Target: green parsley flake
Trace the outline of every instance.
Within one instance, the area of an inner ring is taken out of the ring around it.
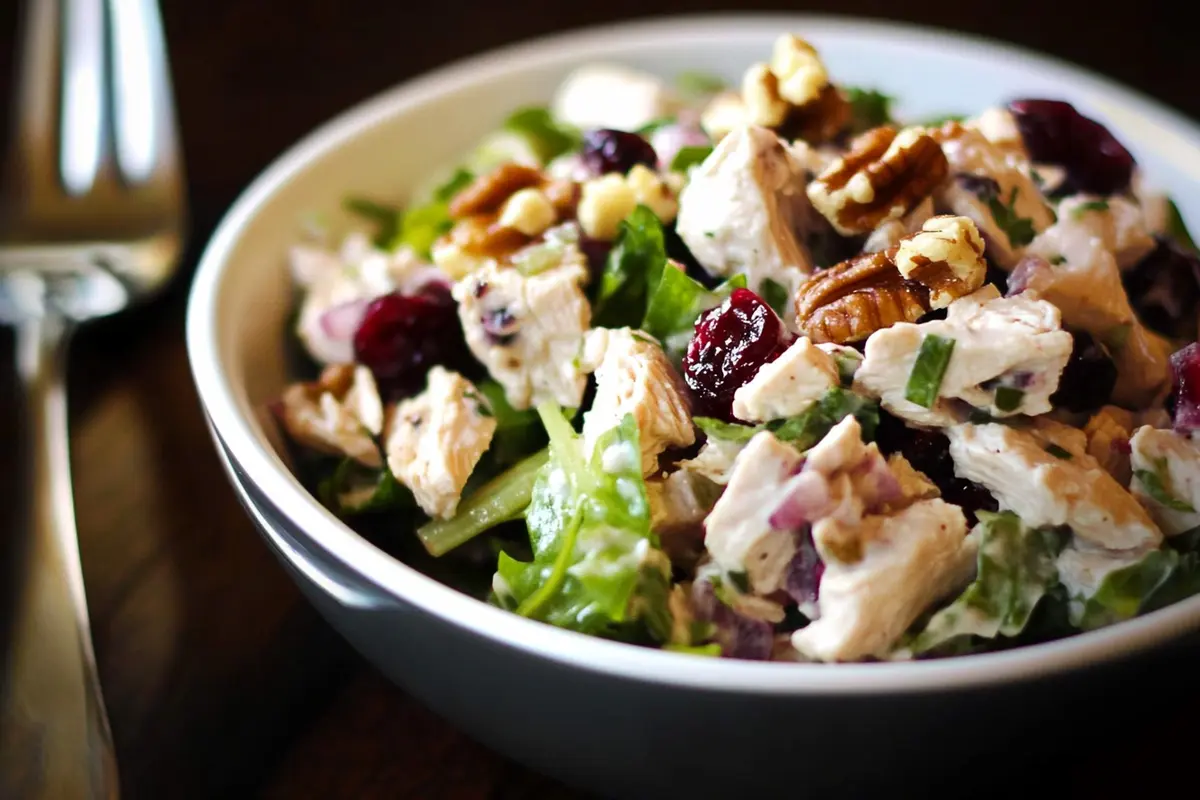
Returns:
[[[1014,186],[1008,200],[1007,204],[1001,202],[999,198],[994,197],[988,200],[989,209],[998,226],[1004,230],[1012,245],[1016,247],[1022,247],[1028,244],[1035,238],[1036,232],[1031,219],[1017,216],[1015,208],[1019,187]]]
[[[1081,219],[1087,214],[1091,212],[1101,212],[1109,210],[1109,203],[1105,200],[1098,200],[1081,203],[1072,210],[1072,217],[1075,219]]]
[[[930,334],[924,337],[908,379],[905,392],[906,400],[924,408],[931,408],[936,400],[944,375],[949,364],[955,344],[955,339]]]
[[[1067,450],[1056,444],[1050,443],[1044,447],[1046,452],[1061,460],[1071,460],[1072,454]]]
[[[1008,386],[999,386],[996,391],[994,401],[996,408],[1003,412],[1012,412],[1017,410],[1022,404],[1025,392],[1019,388]]]
[[[1171,510],[1190,513],[1194,513],[1196,509],[1189,503],[1175,496],[1169,488],[1169,472],[1167,463],[1165,458],[1159,458],[1154,461],[1155,470],[1134,470],[1134,475],[1142,485],[1148,495],[1159,504]]]
[[[1061,254],[1056,254],[1051,256],[1048,263],[1054,266],[1065,264],[1067,260],[1065,256]]]

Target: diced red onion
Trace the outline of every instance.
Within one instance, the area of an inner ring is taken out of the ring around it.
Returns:
[[[1040,277],[1048,277],[1052,271],[1052,267],[1042,258],[1035,256],[1026,256],[1019,261],[1008,277],[1008,283],[1007,296],[1013,296],[1023,292]]]
[[[902,492],[899,482],[881,455],[875,452],[855,468],[853,481],[868,510],[901,498]]]
[[[795,530],[827,513],[831,500],[829,484],[825,476],[817,472],[805,472],[787,481],[788,492],[782,501],[769,518],[769,525],[776,530]]]
[[[694,125],[682,125],[677,123],[663,126],[654,131],[651,137],[651,144],[658,156],[658,167],[662,170],[668,169],[679,151],[685,147],[704,147],[710,144],[709,138],[704,132]]]
[[[333,306],[321,314],[318,321],[321,330],[327,337],[338,341],[351,339],[361,323],[368,303],[367,299],[357,299],[348,302]]]

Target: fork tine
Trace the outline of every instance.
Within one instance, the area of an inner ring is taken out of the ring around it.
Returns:
[[[59,170],[63,187],[71,196],[80,196],[92,188],[101,164],[105,123],[105,31],[102,0],[63,0],[62,85],[59,160]]]
[[[114,113],[115,148],[119,170],[126,181],[132,184],[145,183],[155,177],[173,180],[178,176],[178,145],[173,100],[160,13],[156,0],[107,0],[112,34],[112,89]]]
[[[59,58],[60,48],[59,26],[60,8],[58,2],[39,2],[33,0],[22,5],[22,24],[18,68],[19,82],[13,94],[13,128],[9,156],[6,160],[6,189],[24,196],[26,202],[33,202],[48,189],[56,189],[58,170],[57,158],[58,92],[60,69]]]

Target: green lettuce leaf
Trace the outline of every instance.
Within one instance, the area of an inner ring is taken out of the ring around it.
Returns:
[[[994,640],[997,636],[1014,637],[1023,632],[1037,604],[1058,581],[1056,559],[1064,544],[1064,535],[1052,529],[1029,528],[1012,512],[993,513],[977,512],[979,522],[975,529],[980,537],[976,578],[954,602],[934,614],[909,647],[917,653],[972,644],[972,637]]]
[[[696,417],[694,421],[707,436],[728,442],[744,444],[760,431],[769,430],[780,440],[792,444],[797,450],[806,451],[819,442],[832,428],[846,417],[852,415],[858,419],[864,441],[872,440],[879,421],[879,408],[876,402],[843,388],[836,387],[830,389],[815,403],[800,415],[751,426],[746,424],[730,423],[708,417]]]
[[[1107,574],[1091,597],[1072,604],[1072,623],[1083,630],[1090,630],[1130,619],[1143,612],[1155,595],[1168,590],[1176,571],[1180,568],[1182,559],[1178,551],[1169,548],[1149,552],[1137,562]]]
[[[895,122],[891,112],[893,98],[876,90],[856,87],[847,87],[843,89],[851,106],[851,133],[856,134],[887,124]]]
[[[619,231],[607,260],[596,299],[593,324],[598,327],[637,327],[645,317],[648,300],[655,292],[665,268],[667,259],[663,227],[658,217],[647,207],[639,204],[630,215],[620,223]]]
[[[488,453],[494,464],[501,467],[513,464],[545,446],[547,438],[534,409],[518,411],[509,404],[503,387],[494,380],[485,380],[478,385],[479,392],[486,398],[496,422],[496,428]]]
[[[744,275],[736,275],[711,291],[679,269],[670,268],[663,270],[654,290],[650,295],[640,329],[660,341],[665,351],[676,365],[680,363],[693,334],[696,320],[703,312],[720,304],[737,288],[745,288],[746,280]]]
[[[414,509],[417,505],[410,491],[396,480],[389,469],[385,467],[377,469],[368,468],[351,458],[345,458],[340,461],[332,473],[318,484],[318,499],[334,513],[340,516],[353,516],[363,514]]]
[[[346,210],[362,218],[376,227],[376,234],[371,238],[376,247],[387,248],[395,239],[398,233],[401,219],[401,212],[399,208],[393,205],[381,203],[367,198],[356,196],[351,196],[344,199],[343,205]]]
[[[579,148],[582,142],[582,136],[578,130],[555,119],[547,108],[534,106],[518,109],[504,122],[504,129],[523,137],[537,154],[543,163],[547,162],[563,154]]]
[[[640,465],[638,430],[631,414],[616,427],[599,438],[591,456],[582,453],[582,440],[551,402],[537,408],[550,440],[550,459],[537,475],[526,517],[533,553],[532,562],[520,562],[503,552],[499,558],[495,590],[499,604],[527,617],[589,634],[621,637],[634,624],[644,627],[653,641],[664,642],[670,636],[671,616],[668,608],[669,564],[650,529],[650,512]]]

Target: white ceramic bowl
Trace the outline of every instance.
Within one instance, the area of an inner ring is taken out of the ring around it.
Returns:
[[[1020,95],[1064,98],[1113,127],[1156,183],[1172,193],[1187,218],[1200,219],[1200,127],[1152,101],[1077,68],[1018,49],[945,32],[821,17],[742,15],[669,19],[593,29],[521,44],[452,65],[393,89],[335,118],[279,157],[232,206],[204,253],[192,290],[187,321],[188,348],[199,394],[234,484],[259,527],[320,611],[382,670],[482,741],[571,782],[625,797],[686,791],[703,796],[797,787],[794,767],[804,770],[806,786],[838,785],[855,771],[849,755],[875,751],[875,766],[919,758],[941,733],[962,756],[1009,730],[1064,713],[1072,696],[1085,696],[1084,666],[1123,663],[1200,627],[1200,597],[1112,628],[1030,648],[935,662],[824,666],[711,660],[641,649],[563,631],[487,606],[406,566],[358,536],[304,491],[273,447],[254,410],[283,387],[285,319],[291,297],[284,255],[310,213],[344,227],[340,203],[346,193],[401,197],[434,166],[452,161],[520,104],[544,102],[570,67],[609,58],[666,75],[699,68],[736,80],[747,65],[765,56],[778,32],[792,30],[815,42],[837,82],[875,87],[897,97],[903,116],[975,111]],[[960,734],[962,720],[982,717],[992,735],[973,744]]]

